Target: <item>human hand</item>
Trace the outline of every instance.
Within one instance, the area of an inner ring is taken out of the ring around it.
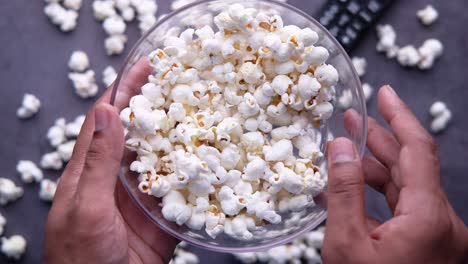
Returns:
[[[121,159],[123,154],[124,142],[123,129],[116,109],[109,103],[112,91],[112,85],[88,113],[74,149],[73,156],[62,175],[46,225],[44,263],[167,263],[171,257],[177,241],[154,225],[136,208],[121,184],[117,179]],[[122,89],[115,98],[117,107],[124,106],[145,82],[152,69],[147,66],[146,61],[140,61],[132,69],[127,79],[122,82]]]
[[[368,130],[367,147],[375,157],[367,156],[361,161],[353,144],[347,139],[339,138],[330,143],[328,150],[329,174],[328,199],[328,218],[322,256],[325,263],[458,263],[468,257],[468,230],[450,205],[440,183],[440,170],[436,142],[420,124],[411,111],[388,85],[380,89],[378,96],[379,112],[391,127],[393,134],[381,126],[372,118],[368,118]],[[384,194],[389,205],[393,212],[393,218],[383,224],[366,216],[364,202],[364,187],[365,183]],[[358,126],[360,118],[356,112],[348,111],[345,115],[345,125],[350,131]]]

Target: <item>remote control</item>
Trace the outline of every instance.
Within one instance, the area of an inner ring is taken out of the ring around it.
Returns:
[[[328,0],[321,12],[319,16],[319,22],[328,29],[331,33],[341,44],[347,52],[350,52],[356,45],[363,35],[364,31],[371,27],[391,4],[395,0]]]

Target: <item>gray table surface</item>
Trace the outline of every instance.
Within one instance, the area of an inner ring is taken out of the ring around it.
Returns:
[[[22,234],[27,238],[28,244],[27,252],[19,263],[40,263],[43,243],[43,229],[50,206],[38,199],[38,185],[22,185],[14,169],[18,159],[28,159],[38,162],[42,154],[51,150],[45,138],[45,134],[56,118],[64,116],[69,120],[85,112],[92,104],[94,100],[82,100],[73,93],[71,85],[67,78],[68,71],[66,63],[72,50],[83,49],[90,55],[91,62],[99,80],[105,66],[112,65],[118,68],[125,58],[125,54],[111,58],[105,55],[103,44],[105,35],[99,23],[94,20],[91,13],[91,0],[85,0],[80,14],[78,27],[75,31],[67,34],[62,33],[48,21],[42,11],[45,1],[17,0],[13,1],[1,0],[0,5],[0,112],[2,116],[0,124],[0,161],[1,177],[11,178],[25,188],[25,196],[16,202],[0,208],[0,212],[9,219],[4,235]],[[445,53],[433,69],[427,72],[405,69],[375,51],[376,37],[374,33],[369,33],[352,55],[365,56],[370,66],[364,80],[375,86],[391,83],[401,97],[405,99],[426,127],[431,123],[428,109],[433,101],[440,99],[447,102],[453,113],[454,121],[446,132],[436,137],[440,147],[442,166],[443,183],[451,203],[464,221],[468,224],[468,179],[464,172],[468,169],[468,124],[464,113],[468,96],[466,85],[467,78],[464,73],[468,67],[468,43],[466,7],[466,0],[437,1],[433,0],[397,1],[381,21],[394,25],[398,33],[398,42],[403,45],[410,43],[419,45],[427,38],[436,37],[445,43]],[[15,112],[25,92],[30,92],[38,96],[43,104],[39,114],[30,120],[24,121],[16,119]],[[423,27],[415,17],[415,11],[429,3],[435,4],[440,13],[440,20],[430,28]],[[371,190],[367,190],[367,208],[370,214],[380,219],[386,219],[390,215],[382,197]],[[235,262],[233,257],[223,254],[207,252],[195,249],[201,256],[202,263],[210,261],[219,262]],[[137,41],[139,35],[135,23],[128,28],[129,41],[126,51]],[[293,0],[289,2],[307,12],[311,10],[309,1]],[[375,97],[368,105],[370,116],[378,116]],[[159,0],[159,14],[168,12],[168,1]],[[46,178],[56,179],[60,173],[47,171]],[[2,255],[0,263],[9,263]]]

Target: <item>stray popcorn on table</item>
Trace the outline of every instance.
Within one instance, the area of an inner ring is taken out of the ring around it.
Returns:
[[[213,18],[217,31],[208,25],[198,29],[188,28],[179,34],[166,37],[162,48],[154,50],[147,58],[154,72],[148,78],[148,83],[141,87],[141,94],[130,99],[129,106],[121,111],[120,116],[126,130],[126,147],[139,155],[129,168],[138,174],[139,191],[162,199],[162,214],[168,220],[195,230],[203,230],[213,238],[223,233],[236,239],[245,240],[253,239],[255,231],[262,230],[268,224],[282,223],[280,212],[296,212],[315,205],[314,198],[325,188],[327,180],[320,149],[320,126],[332,116],[334,109],[332,102],[339,77],[337,70],[326,62],[329,56],[328,49],[316,45],[320,38],[314,30],[284,24],[281,17],[235,4]]]
[[[40,101],[37,97],[32,94],[31,94],[26,93],[23,97],[21,105],[18,109],[16,113],[19,118],[24,119],[30,118],[36,114],[39,110],[41,106],[41,102]]]
[[[23,196],[24,192],[23,188],[16,186],[14,182],[7,178],[0,178],[0,205],[5,205],[9,202],[11,202],[15,201],[21,197]]]
[[[1,252],[9,258],[16,259],[14,260],[19,260],[26,250],[26,247],[27,243],[24,237],[20,235],[14,235],[9,238],[3,237],[1,239],[2,246],[1,244]]]

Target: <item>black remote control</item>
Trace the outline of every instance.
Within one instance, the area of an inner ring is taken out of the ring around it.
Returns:
[[[372,26],[390,5],[395,0],[329,0],[319,14],[319,22],[328,29],[331,33],[341,44],[347,52],[350,52],[356,45],[366,30]]]

